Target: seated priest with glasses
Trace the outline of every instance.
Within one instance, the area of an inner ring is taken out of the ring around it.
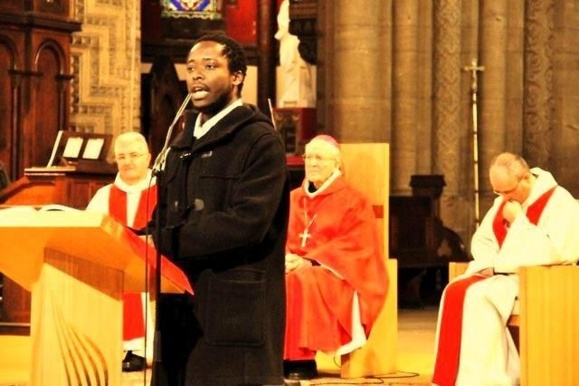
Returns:
[[[117,175],[114,182],[99,189],[88,204],[86,210],[108,214],[120,223],[131,228],[138,230],[145,228],[150,219],[157,200],[157,192],[155,181],[149,168],[151,157],[146,139],[143,135],[137,132],[126,132],[119,135],[114,141],[114,154],[118,169]],[[153,341],[154,331],[152,319],[152,307],[145,307],[149,296],[145,293],[126,293],[123,297],[123,349],[126,353],[122,366],[123,371],[140,371],[146,369],[147,361],[151,364],[153,355]],[[145,334],[147,338],[147,347],[145,353]]]
[[[474,260],[470,262],[465,273],[449,283],[444,290],[440,306],[436,340],[436,355],[432,384],[440,386],[463,385],[471,386],[502,385],[515,385],[520,383],[520,359],[518,351],[506,325],[519,293],[518,268],[525,266],[564,264],[575,264],[579,258],[579,205],[571,193],[557,183],[553,175],[549,172],[537,167],[531,168],[521,156],[508,152],[497,155],[491,162],[488,177],[493,190],[497,196],[471,239],[471,250]]]

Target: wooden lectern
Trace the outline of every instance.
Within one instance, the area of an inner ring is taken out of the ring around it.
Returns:
[[[32,293],[31,325],[32,353],[31,385],[121,385],[122,341],[122,296],[124,291],[143,292],[154,275],[156,256],[154,249],[109,216],[81,211],[37,212],[8,211],[0,211],[0,271]],[[163,257],[161,291],[176,293],[193,292],[187,277],[175,266]]]
[[[33,205],[40,206],[50,204],[59,204],[83,210],[99,188],[114,181],[116,172],[111,172],[104,169],[97,173],[80,171],[73,167],[49,167],[47,168],[31,168],[25,170],[25,176],[13,182],[0,191],[0,205],[12,206],[17,205]],[[3,290],[4,300],[0,306],[0,334],[10,333],[29,334],[31,298],[28,292],[5,276],[0,279],[3,283]]]

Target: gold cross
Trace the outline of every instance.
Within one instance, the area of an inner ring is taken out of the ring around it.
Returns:
[[[471,87],[473,92],[477,92],[477,72],[481,72],[485,70],[485,66],[479,66],[476,58],[473,58],[471,62],[470,66],[467,66],[463,67],[463,70],[472,72],[472,83]]]
[[[307,240],[311,237],[311,235],[308,228],[306,228],[303,233],[300,233],[299,237],[300,237],[302,241],[301,243],[301,247],[305,247],[306,245]]]

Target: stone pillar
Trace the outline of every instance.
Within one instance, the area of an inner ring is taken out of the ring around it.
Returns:
[[[456,196],[458,192],[458,186],[462,179],[460,177],[461,153],[465,150],[460,148],[460,141],[461,133],[464,129],[461,125],[460,114],[461,84],[461,77],[462,71],[460,51],[461,47],[461,0],[449,0],[434,3],[434,47],[433,80],[434,86],[433,125],[434,135],[433,139],[434,165],[434,173],[443,174],[446,182],[445,196]]]
[[[391,26],[390,22],[391,8],[391,0],[370,0],[363,2],[355,2],[347,0],[320,0],[321,24],[320,29],[330,36],[324,36],[320,41],[318,69],[319,111],[326,126],[320,130],[335,135],[341,142],[390,142],[391,132],[391,103],[390,99],[391,79]]]
[[[491,191],[487,175],[487,171],[492,157],[503,151],[508,150],[506,144],[506,134],[509,129],[507,115],[507,60],[508,36],[507,32],[508,10],[508,2],[502,1],[483,1],[481,11],[481,36],[480,63],[486,67],[481,79],[479,98],[480,102],[479,140],[480,178],[481,191]],[[481,213],[485,213],[484,209]]]
[[[525,56],[524,93],[525,97],[524,106],[524,155],[530,164],[548,167],[547,163],[551,152],[552,122],[552,111],[554,102],[552,98],[553,80],[553,32],[552,28],[553,22],[553,0],[526,0],[525,42]]]
[[[525,61],[524,37],[525,31],[525,4],[526,0],[510,0],[508,4],[507,43],[507,55],[505,71],[506,75],[506,131],[505,136],[506,148],[520,152],[523,147],[523,107],[524,97],[523,93],[524,85]],[[488,193],[494,200],[494,194],[489,189]]]
[[[417,125],[418,95],[417,85],[419,69],[418,58],[418,28],[419,6],[420,0],[393,0],[393,35],[395,39],[393,43],[393,70],[392,82],[393,94],[397,96],[393,101],[391,146],[393,150],[391,154],[391,163],[397,167],[391,170],[391,194],[409,191],[409,182],[416,169],[417,146],[416,146],[418,123]]]
[[[579,59],[579,36],[576,32],[576,28],[579,23],[579,3],[557,2],[554,7],[554,21],[553,26],[556,35],[551,46],[553,53],[553,65],[557,70],[553,72],[553,128],[555,135],[552,135],[551,156],[551,162],[544,166],[553,172],[559,183],[567,188],[577,197],[579,190],[579,170],[576,166],[577,154],[579,147],[579,98],[579,79],[575,76]]]
[[[432,120],[433,114],[433,36],[433,2],[420,0],[418,9],[418,32],[417,45],[418,53],[416,65],[418,69],[416,76],[415,85],[417,89],[417,94],[416,109],[414,113],[415,119],[416,143],[416,151],[415,155],[416,159],[414,173],[423,174],[431,174],[433,166],[432,140],[433,134],[433,124]]]

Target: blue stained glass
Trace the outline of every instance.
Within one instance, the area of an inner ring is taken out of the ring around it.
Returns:
[[[162,0],[163,11],[162,14],[163,17],[186,18],[195,18],[217,20],[222,19],[221,9],[222,7],[222,0]]]

